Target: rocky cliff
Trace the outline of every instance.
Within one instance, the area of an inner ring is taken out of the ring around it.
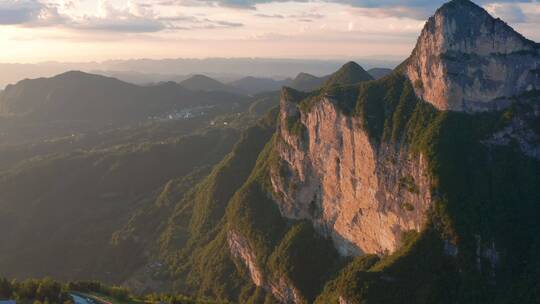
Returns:
[[[412,154],[407,151],[388,144],[379,145],[370,139],[369,135],[362,126],[360,119],[343,113],[331,97],[325,96],[315,102],[314,106],[306,112],[300,111],[296,102],[283,98],[281,105],[280,121],[278,133],[280,137],[276,149],[282,161],[279,172],[272,172],[272,183],[279,197],[278,202],[282,214],[287,218],[312,220],[321,233],[331,236],[342,255],[356,255],[368,253],[382,254],[395,251],[404,232],[421,229],[425,221],[425,214],[431,203],[431,198],[425,160],[421,154]],[[303,130],[299,133],[287,128],[290,120],[296,120]]]
[[[540,76],[538,72],[540,65],[540,49],[539,45],[525,38],[500,19],[493,18],[482,8],[467,0],[454,0],[444,5],[427,22],[419,38],[415,48],[405,67],[406,74],[414,85],[417,95],[441,110],[475,112],[507,107],[514,96],[540,88]]]
[[[406,145],[398,145],[387,142],[378,143],[369,137],[361,117],[345,113],[336,105],[342,101],[326,93],[311,98],[311,107],[301,107],[299,101],[285,93],[282,98],[276,150],[282,163],[272,174],[271,179],[282,216],[293,219],[310,219],[321,233],[332,237],[341,255],[381,254],[395,251],[400,245],[403,233],[411,230],[420,231],[426,220],[426,215],[431,205],[430,180],[425,157],[420,153],[411,153]],[[526,39],[501,20],[492,18],[484,9],[467,0],[454,0],[444,5],[428,21],[411,56],[406,62],[403,71],[413,85],[416,95],[441,110],[474,112],[507,108],[520,95],[540,89],[540,77],[537,71],[540,64],[540,50],[537,44]],[[533,146],[523,148],[536,156],[538,150]],[[533,141],[535,134],[527,134],[528,140],[521,143]],[[493,136],[500,138],[506,129]]]
[[[304,301],[297,288],[288,282],[284,276],[278,277],[265,275],[265,270],[261,268],[261,266],[257,264],[257,260],[255,252],[251,247],[248,240],[240,234],[235,231],[229,231],[227,238],[227,242],[233,257],[241,261],[246,268],[253,283],[258,287],[262,288],[273,295],[280,303],[303,303]]]

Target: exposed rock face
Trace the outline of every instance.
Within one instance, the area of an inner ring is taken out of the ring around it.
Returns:
[[[255,253],[251,248],[247,239],[235,231],[229,231],[227,238],[229,248],[233,257],[241,261],[247,268],[252,281],[255,285],[264,289],[272,294],[280,303],[289,304],[301,303],[303,302],[299,292],[295,287],[288,283],[286,279],[282,277],[278,278],[269,278],[265,276],[261,270],[261,267],[257,263]]]
[[[256,259],[255,255],[248,242],[243,236],[234,231],[229,231],[227,236],[227,240],[232,256],[242,261],[247,268],[249,272],[252,282],[257,286],[263,286],[263,277],[261,272],[259,268],[256,263]]]
[[[522,110],[516,115],[512,119],[506,127],[493,134],[482,142],[488,146],[508,146],[516,142],[522,153],[532,158],[540,159],[540,136],[538,133],[538,127],[534,127],[537,123],[538,119],[540,116],[540,107],[537,103],[525,100],[526,101],[519,101],[527,104],[529,108]]]
[[[406,73],[415,87],[417,95],[442,110],[474,112],[483,111],[505,107],[511,102],[509,98],[531,90],[540,89],[540,50],[539,45],[525,38],[499,19],[495,19],[480,7],[467,0],[455,0],[441,7],[434,16],[429,19],[405,68]]]
[[[349,302],[347,299],[342,296],[340,296],[338,300],[339,300],[339,304],[349,304]]]
[[[306,113],[301,113],[294,102],[281,100],[280,126],[278,131],[280,138],[276,147],[282,162],[279,169],[273,169],[271,180],[278,197],[278,204],[283,215],[289,218],[311,220],[320,232],[331,236],[341,255],[357,255],[365,253],[382,253],[395,251],[399,247],[403,231],[420,230],[424,223],[427,210],[431,203],[429,187],[430,183],[426,171],[426,162],[421,155],[414,155],[387,145],[378,146],[372,143],[366,132],[362,129],[359,119],[342,113],[331,99],[324,97]],[[294,134],[286,127],[291,119],[298,119],[305,127],[302,134]]]

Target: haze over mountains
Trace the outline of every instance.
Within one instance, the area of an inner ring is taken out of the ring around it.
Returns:
[[[208,59],[173,59],[153,60],[149,59],[127,60],[114,60],[102,62],[73,63],[50,62],[35,64],[16,64],[0,63],[0,69],[4,72],[0,76],[0,89],[6,86],[27,78],[50,77],[71,70],[79,70],[91,73],[114,77],[135,84],[144,84],[168,81],[179,82],[188,78],[194,74],[203,74],[223,82],[231,82],[247,76],[269,78],[277,80],[295,77],[300,71],[316,75],[328,75],[340,67],[344,62],[336,60],[317,60],[246,58],[210,58]],[[370,59],[360,59],[366,67],[395,67],[399,62],[392,60],[385,61]]]
[[[139,86],[113,78],[79,72],[66,72],[53,77],[20,81],[0,93],[0,244],[0,271],[12,278],[51,276],[62,279],[95,279],[126,286],[137,292],[174,292],[238,303],[326,304],[393,303],[536,303],[540,288],[540,98],[540,44],[528,40],[469,0],[454,0],[445,4],[428,20],[410,57],[394,70],[367,69],[354,62],[343,63],[332,72],[314,75],[308,69],[288,79],[276,80],[267,75],[223,81],[199,73],[180,80]]]

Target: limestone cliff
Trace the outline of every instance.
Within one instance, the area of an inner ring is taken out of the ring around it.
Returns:
[[[255,285],[262,288],[273,295],[280,303],[303,303],[303,301],[298,290],[293,286],[283,277],[274,278],[266,276],[261,268],[257,263],[255,252],[251,247],[248,240],[240,234],[235,231],[229,231],[227,238],[227,242],[232,255],[238,260],[247,268],[250,278]]]
[[[405,67],[406,73],[415,87],[417,95],[441,110],[475,112],[506,107],[511,102],[510,98],[528,91],[540,88],[540,76],[538,72],[540,65],[540,48],[537,44],[525,38],[500,19],[493,18],[482,8],[467,0],[454,0],[444,5],[427,22],[419,38],[415,48]]]
[[[286,218],[311,220],[321,233],[331,236],[341,255],[357,255],[365,253],[374,253],[381,254],[395,251],[400,244],[400,239],[404,232],[421,229],[425,220],[425,215],[431,203],[426,163],[421,154],[412,154],[407,151],[385,144],[379,145],[373,142],[361,125],[359,118],[342,113],[331,98],[327,96],[320,99],[308,112],[298,110],[298,104],[284,97],[281,103],[280,122],[278,132],[280,137],[276,149],[282,162],[279,169],[275,169],[271,178],[281,212]],[[295,118],[302,127],[300,133],[295,133],[286,126]]]

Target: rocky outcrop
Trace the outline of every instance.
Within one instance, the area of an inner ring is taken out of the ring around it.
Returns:
[[[482,142],[489,147],[504,146],[509,146],[515,143],[520,149],[523,154],[529,157],[539,159],[540,161],[540,136],[538,133],[538,117],[540,117],[540,107],[537,103],[524,100],[526,101],[519,101],[524,108],[518,108],[517,112],[511,120],[505,127],[491,135],[491,136]]]
[[[441,110],[447,110],[473,112],[504,108],[511,103],[511,97],[522,94],[523,92],[540,89],[540,75],[537,71],[540,66],[540,49],[539,45],[525,38],[499,19],[493,18],[482,8],[467,0],[454,0],[444,5],[427,21],[415,48],[405,67],[405,72],[414,85],[417,95]]]
[[[253,283],[258,287],[262,288],[273,295],[280,303],[289,304],[303,303],[302,298],[298,290],[283,277],[274,278],[270,275],[266,275],[261,269],[257,262],[255,253],[249,244],[249,241],[236,231],[230,230],[227,236],[227,240],[232,256],[242,262],[247,269]]]
[[[241,260],[248,270],[251,279],[254,284],[259,287],[263,286],[263,276],[256,262],[256,257],[254,252],[249,245],[248,241],[241,235],[234,231],[229,231],[227,238],[227,242],[229,246],[230,251],[233,257]]]
[[[426,212],[431,204],[430,185],[426,167],[426,162],[422,155],[409,153],[406,149],[401,150],[391,145],[376,145],[370,139],[367,133],[361,126],[359,118],[342,113],[330,97],[322,97],[306,113],[299,111],[298,104],[284,97],[281,103],[279,134],[276,149],[280,159],[280,165],[272,169],[271,180],[282,216],[294,219],[310,219],[321,234],[331,236],[339,252],[347,256],[368,253],[382,254],[395,251],[399,247],[403,233],[412,230],[420,231],[426,219]]]

